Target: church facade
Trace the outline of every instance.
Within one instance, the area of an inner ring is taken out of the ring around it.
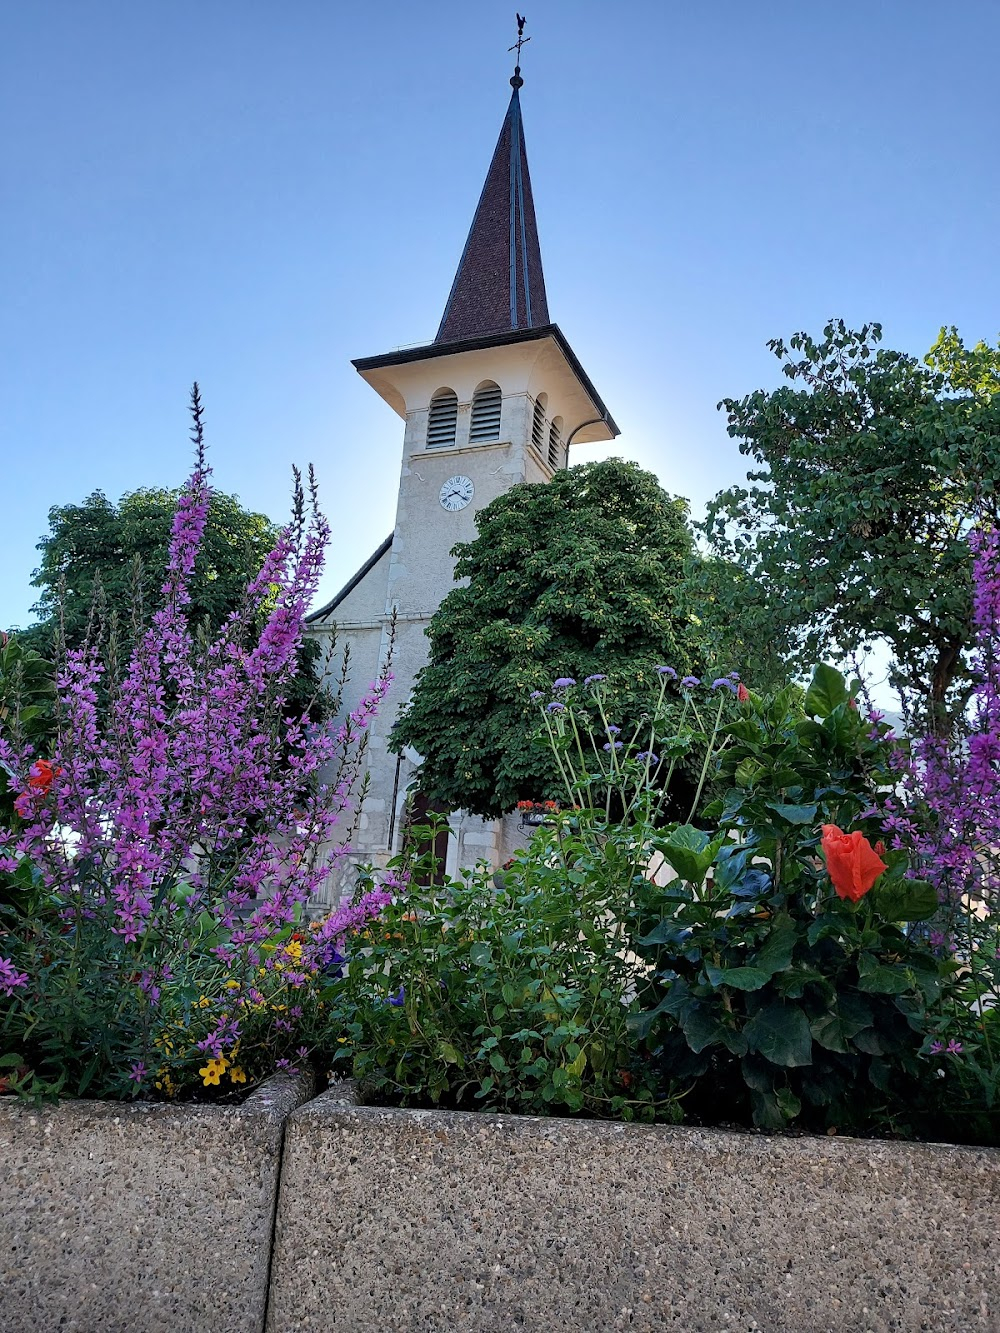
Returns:
[[[369,787],[352,844],[354,861],[381,866],[399,851],[419,782],[419,756],[409,750],[398,756],[388,749],[388,734],[428,656],[427,625],[453,584],[453,546],[476,537],[476,512],[516,483],[544,483],[566,465],[572,444],[614,439],[619,430],[558,325],[550,321],[521,115],[519,67],[515,69],[510,102],[436,337],[432,344],[354,360],[355,369],[405,423],[395,527],[342,590],[309,618],[308,633],[350,647],[350,681],[343,705],[353,708],[389,653],[390,625],[395,622],[392,667],[395,679],[382,713],[371,727],[368,753]],[[450,812],[446,870],[451,874],[484,858],[496,867],[526,841],[515,814],[492,822],[458,811]],[[352,889],[353,867],[347,867],[342,882],[327,889],[331,902]]]

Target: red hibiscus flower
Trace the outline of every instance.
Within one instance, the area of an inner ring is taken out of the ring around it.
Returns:
[[[30,769],[28,780],[28,787],[33,791],[43,794],[48,793],[54,779],[62,770],[47,760],[42,759],[35,762]]]
[[[868,840],[858,831],[846,834],[834,824],[823,825],[821,844],[831,881],[838,896],[856,903],[869,892],[875,882],[887,868]]]

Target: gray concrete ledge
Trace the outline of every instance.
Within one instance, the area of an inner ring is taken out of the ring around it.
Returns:
[[[1000,1329],[1000,1151],[832,1138],[797,1138],[561,1120],[375,1108],[352,1105],[342,1088],[301,1107],[288,1122],[275,1240],[268,1333],[348,1333],[527,1330],[539,1333],[778,1331],[810,1333]]]
[[[277,1075],[237,1107],[78,1101],[36,1109],[0,1098],[0,1285],[3,1333],[60,1330],[83,1333],[261,1333],[265,1317],[272,1231],[285,1120],[312,1092],[310,1079]]]

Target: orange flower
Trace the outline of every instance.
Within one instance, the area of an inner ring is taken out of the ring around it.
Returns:
[[[834,824],[823,825],[821,844],[831,881],[838,896],[856,903],[869,892],[875,882],[887,868],[868,840],[858,831],[846,834]]]
[[[40,759],[33,764],[29,772],[28,785],[32,790],[44,793],[48,792],[55,776],[61,773],[62,769],[54,765],[49,760]]]
[[[738,701],[742,703],[748,701],[750,697],[750,692],[742,682],[737,683],[736,697]]]

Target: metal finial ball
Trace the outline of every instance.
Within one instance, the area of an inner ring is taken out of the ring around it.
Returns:
[[[514,76],[511,77],[510,82],[511,86],[516,90],[523,86],[524,81],[520,76],[520,67],[518,64],[515,68]]]

